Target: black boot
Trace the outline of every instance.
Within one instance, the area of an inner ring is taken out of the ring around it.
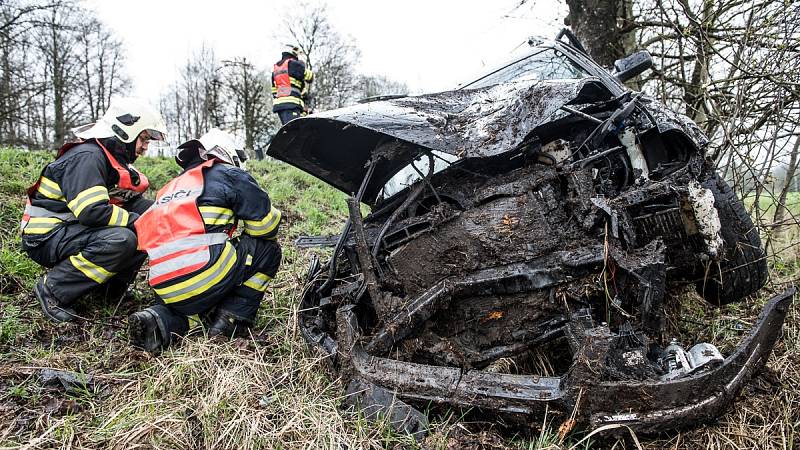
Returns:
[[[217,309],[215,318],[209,328],[208,333],[209,337],[220,335],[228,337],[241,336],[246,334],[252,323],[251,321],[243,318],[227,311],[221,309]]]
[[[150,308],[144,310],[131,314],[128,319],[128,332],[131,345],[151,353],[158,353],[169,345],[169,335],[162,319],[157,312]]]
[[[34,293],[39,302],[45,316],[53,322],[60,323],[72,321],[76,317],[76,312],[72,309],[62,305],[56,297],[50,291],[46,284],[46,275],[38,279],[34,287]]]

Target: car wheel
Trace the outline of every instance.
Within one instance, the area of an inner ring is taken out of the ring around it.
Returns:
[[[702,278],[696,283],[697,290],[706,301],[717,306],[735,302],[759,290],[766,281],[768,275],[766,258],[758,231],[743,204],[736,196],[731,187],[718,174],[714,173],[701,184],[713,193],[722,228],[720,232],[724,242],[724,254],[718,263],[714,263],[702,271]]]

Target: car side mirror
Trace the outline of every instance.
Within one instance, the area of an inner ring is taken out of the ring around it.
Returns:
[[[653,66],[653,61],[651,56],[648,51],[642,50],[615,61],[613,74],[620,82],[624,82],[642,73]]]

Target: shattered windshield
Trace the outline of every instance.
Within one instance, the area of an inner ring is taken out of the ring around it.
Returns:
[[[472,89],[485,87],[511,81],[532,80],[577,79],[589,76],[589,74],[570,60],[562,53],[552,49],[544,49],[539,52],[518,60],[495,71],[482,78],[463,86],[463,88]]]

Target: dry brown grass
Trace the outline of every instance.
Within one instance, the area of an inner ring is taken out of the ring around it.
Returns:
[[[287,233],[283,238],[284,260],[278,280],[266,296],[253,337],[229,342],[209,342],[201,336],[187,338],[183,344],[156,358],[131,349],[125,340],[124,317],[144,303],[107,306],[89,313],[90,323],[56,326],[45,322],[28,291],[33,275],[30,267],[13,268],[10,287],[0,287],[0,449],[67,449],[130,448],[190,449],[307,448],[318,449],[404,448],[416,445],[407,437],[393,434],[385,424],[370,424],[338,409],[342,390],[337,381],[326,374],[324,367],[306,347],[296,328],[296,302],[308,256],[292,248],[291,239],[301,232],[318,232],[329,216],[319,216],[317,225],[287,200]],[[616,430],[625,438],[600,440],[599,434],[586,437],[592,430],[575,430],[563,436],[558,433],[561,422],[552,415],[533,419],[527,427],[501,427],[475,415],[439,408],[432,416],[431,434],[423,443],[423,448],[554,449],[614,448],[675,449],[800,449],[800,306],[793,304],[782,338],[769,361],[769,368],[750,382],[731,409],[714,424],[657,437],[638,436],[640,445],[623,429]],[[765,291],[761,299],[718,310],[687,298],[681,317],[690,317],[692,321],[676,321],[692,339],[712,341],[728,351],[740,340],[769,294]],[[68,395],[41,385],[36,374],[44,367],[92,373],[97,383],[93,389]],[[297,180],[272,168],[256,174],[265,184],[288,196],[309,190],[297,183],[315,183],[304,178]],[[791,282],[798,272],[791,256],[775,264],[774,291]],[[16,258],[10,243],[0,249],[9,253],[8,261],[24,264],[25,260]],[[730,326],[743,323],[743,330]],[[320,201],[309,201],[309,209]],[[16,208],[7,214],[16,217]]]

